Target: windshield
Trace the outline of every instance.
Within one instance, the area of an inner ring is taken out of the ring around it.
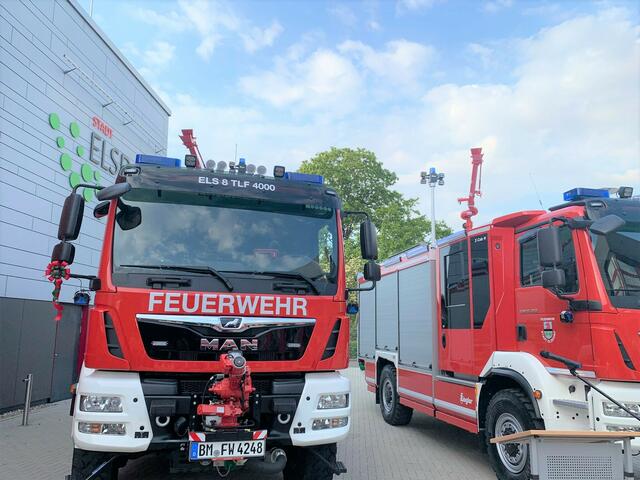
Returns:
[[[337,264],[337,227],[335,210],[324,206],[272,203],[260,200],[152,190],[134,189],[122,199],[123,204],[116,218],[113,255],[114,273],[145,272],[149,275],[186,276],[193,275],[210,277],[206,280],[220,282],[220,273],[236,286],[235,291],[277,291],[287,293],[285,287],[303,289],[309,293],[332,294],[336,292]],[[247,282],[237,282],[238,278],[254,278],[254,286],[247,290]],[[207,276],[207,271],[197,272],[198,267],[214,268],[217,273]],[[153,269],[144,267],[168,266],[173,269]],[[176,267],[194,267],[190,271]]]
[[[592,235],[592,243],[602,277],[609,296],[614,306],[622,308],[640,308],[640,222],[627,222],[621,229],[611,234],[604,236]]]

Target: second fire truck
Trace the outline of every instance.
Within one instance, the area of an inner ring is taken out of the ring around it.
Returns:
[[[489,444],[490,438],[532,429],[640,432],[640,226],[640,199],[632,197],[631,188],[620,188],[613,197],[607,189],[573,189],[564,194],[564,202],[550,209],[515,212],[493,219],[489,224],[474,228],[470,221],[474,208],[463,213],[466,229],[438,241],[434,250],[421,245],[382,262],[382,279],[372,291],[360,293],[359,356],[369,391],[374,392],[384,420],[395,426],[409,423],[414,409],[486,438],[490,460],[500,479],[521,480],[530,478],[527,444]],[[480,149],[474,149],[474,164],[481,164]]]

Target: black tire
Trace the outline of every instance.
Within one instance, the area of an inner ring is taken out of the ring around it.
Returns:
[[[486,430],[485,441],[489,459],[498,479],[503,480],[530,480],[530,466],[529,449],[525,444],[490,444],[489,440],[497,435],[500,436],[533,429],[544,429],[544,424],[542,420],[536,418],[534,407],[528,396],[521,389],[505,389],[495,394],[489,402],[486,418]]]
[[[390,425],[399,426],[408,424],[413,416],[413,409],[400,404],[397,389],[397,380],[395,368],[391,365],[386,365],[382,370],[380,377],[379,388],[380,407],[383,419]]]
[[[113,457],[113,454],[102,452],[88,451],[74,448],[72,462],[72,468],[70,480],[84,480],[88,477],[101,465],[106,461]],[[105,466],[100,472],[93,476],[91,480],[116,480],[118,475],[118,469],[114,463],[119,460],[115,459]]]
[[[334,475],[333,471],[330,466],[315,454],[316,453],[326,460],[333,466],[336,462],[337,447],[335,443],[309,447],[292,447],[287,450],[287,462],[283,472],[283,480],[332,480]]]

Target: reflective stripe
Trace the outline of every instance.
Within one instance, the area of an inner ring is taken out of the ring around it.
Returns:
[[[475,410],[460,406],[452,403],[437,399],[435,399],[434,404],[438,407],[446,408],[447,409],[468,417],[475,419],[477,418],[477,414]]]
[[[377,381],[373,378],[369,377],[365,377],[365,379],[367,382],[375,384],[376,382]]]
[[[210,327],[219,332],[242,332],[252,328],[275,327],[299,327],[315,325],[316,320],[312,318],[291,318],[269,317],[242,317],[229,315],[227,316],[208,316],[149,314],[136,314],[137,321],[171,324],[184,324]],[[231,318],[240,318],[241,322],[239,327],[223,327],[222,319],[228,319]]]
[[[433,404],[433,397],[417,392],[412,391],[402,387],[398,387],[398,392],[409,397],[411,397],[415,399],[420,400]]]

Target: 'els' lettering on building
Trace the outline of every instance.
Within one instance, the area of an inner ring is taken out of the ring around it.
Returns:
[[[102,169],[111,174],[116,174],[123,165],[130,164],[129,158],[117,148],[108,146],[105,139],[98,133],[92,131],[90,145],[89,158],[92,163],[99,165]],[[94,116],[92,120],[92,126],[96,129],[103,135],[111,139],[114,131],[104,121]]]

